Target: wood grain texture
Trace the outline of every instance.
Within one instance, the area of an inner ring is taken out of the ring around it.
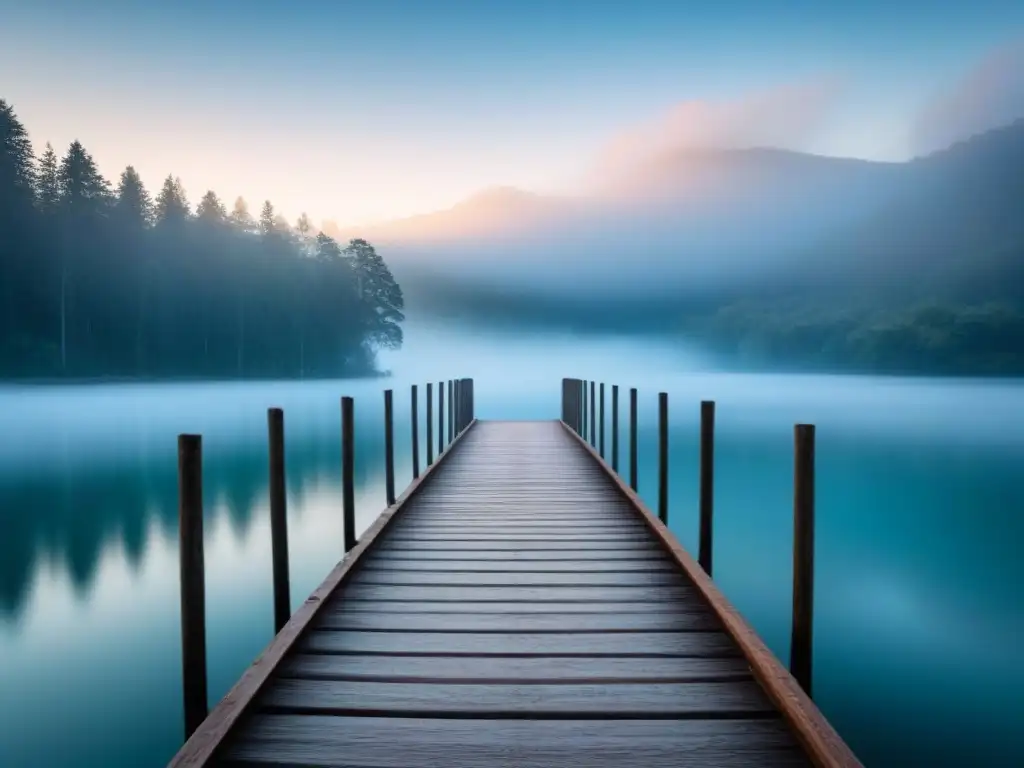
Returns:
[[[470,573],[602,573],[606,574],[645,573],[668,573],[679,574],[677,567],[666,558],[656,556],[648,559],[628,560],[572,560],[563,558],[544,560],[465,559],[453,560],[439,560],[384,557],[375,554],[360,569],[361,574],[379,571],[391,572],[410,571],[419,571],[435,573],[453,572]]]
[[[538,587],[605,587],[612,591],[625,588],[647,588],[652,592],[667,586],[685,586],[686,582],[680,573],[671,571],[655,572],[634,571],[630,572],[498,572],[466,572],[452,571],[362,570],[349,582],[354,585],[426,586],[435,587]]]
[[[523,632],[560,632],[564,633],[593,632],[685,631],[721,631],[721,624],[710,611],[687,613],[648,612],[644,613],[607,612],[603,613],[466,613],[428,613],[328,612],[324,611],[315,625],[317,629],[425,632],[493,632],[500,633]]]
[[[345,556],[317,588],[294,613],[282,629],[178,751],[168,764],[169,768],[207,765],[214,757],[217,749],[270,678],[278,664],[286,656],[323,604],[348,577],[363,553],[372,548],[383,531],[443,463],[438,462],[410,484],[393,505],[385,510],[363,535],[362,539]],[[472,435],[472,429],[467,429],[459,439]]]
[[[563,423],[563,433],[593,459],[622,497],[628,500],[635,511],[678,563],[715,612],[750,664],[755,676],[788,722],[812,763],[819,768],[862,768],[862,764],[790,674],[730,603],[698,564],[664,525],[646,507],[638,495],[622,481],[590,446]]]
[[[505,602],[500,600],[475,602],[471,601],[444,601],[426,600],[377,602],[345,600],[333,602],[324,608],[324,614],[338,612],[414,614],[418,613],[527,614],[591,614],[596,613],[629,614],[644,613],[662,615],[684,612],[707,612],[708,608],[699,602],[668,603],[664,602],[636,602],[628,603],[603,601],[581,602],[552,601]]]
[[[544,633],[427,633],[371,631],[333,631],[315,630],[306,633],[297,646],[303,653],[342,653],[471,656],[605,656],[725,657],[739,655],[735,645],[723,632],[638,632],[629,634],[596,632],[566,634]]]
[[[356,584],[346,589],[344,599],[348,601],[405,601],[428,600],[432,601],[519,602],[531,603],[545,601],[574,602],[616,602],[626,604],[640,602],[654,602],[668,604],[692,598],[694,593],[691,586],[661,587],[635,586],[598,587],[576,586],[557,587],[551,586],[532,587],[522,586],[411,586],[364,584]]]
[[[669,666],[663,658],[637,657],[484,657],[402,656],[293,654],[278,668],[281,678],[396,681],[415,682],[510,682],[557,685],[567,681],[599,683],[624,681],[697,682],[717,682],[753,680],[747,661],[739,657],[719,658],[691,658]]]
[[[440,715],[474,718],[542,717],[554,715],[564,718],[584,718],[595,715],[611,720],[627,717],[665,718],[779,716],[755,681],[664,683],[657,682],[602,684],[567,683],[556,685],[473,683],[453,684],[289,679],[279,681],[259,698],[257,706],[280,713],[388,715],[398,717],[430,717]]]
[[[644,768],[806,768],[808,760],[793,747],[791,736],[778,720],[591,721],[469,720],[426,718],[397,718],[261,715],[254,717],[232,745],[227,756],[243,764],[375,768],[621,768],[632,765]]]

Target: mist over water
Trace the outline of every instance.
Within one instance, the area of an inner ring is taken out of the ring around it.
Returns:
[[[383,507],[383,388],[394,388],[398,485],[411,478],[409,384],[426,384],[461,377],[474,377],[478,418],[557,419],[562,376],[618,383],[623,426],[631,387],[639,389],[640,492],[655,507],[657,392],[670,393],[670,526],[689,551],[696,551],[699,400],[717,401],[715,580],[781,659],[788,659],[792,523],[792,426],[804,421],[818,425],[815,698],[867,766],[1020,765],[1024,750],[1014,732],[1024,714],[1017,652],[1024,629],[1020,598],[1024,572],[1018,549],[1024,534],[1024,386],[1019,382],[723,373],[694,351],[637,338],[459,331],[454,325],[411,323],[407,328],[406,349],[380,358],[392,379],[352,381],[141,384],[0,388],[0,413],[7,437],[0,445],[0,712],[5,724],[0,766],[162,766],[181,741],[180,651],[178,645],[176,435],[187,430],[203,433],[211,703],[221,697],[272,636],[271,566],[266,481],[266,407],[285,408],[293,606],[314,588],[342,554],[339,396],[356,397],[357,528],[366,529]]]

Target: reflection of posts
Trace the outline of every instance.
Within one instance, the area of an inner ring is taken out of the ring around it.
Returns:
[[[202,439],[200,435],[182,434],[178,438],[179,542],[182,656],[185,740],[189,738],[207,716],[207,676],[205,606],[205,577],[203,531],[202,458]]]

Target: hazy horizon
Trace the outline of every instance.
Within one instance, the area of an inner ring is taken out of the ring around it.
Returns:
[[[131,163],[151,190],[169,173],[180,176],[193,203],[209,188],[228,200],[243,195],[253,208],[267,198],[292,221],[304,210],[317,225],[331,220],[343,228],[445,210],[483,190],[507,186],[539,193],[588,194],[617,182],[621,175],[682,148],[771,146],[829,156],[896,161],[910,159],[1024,115],[1024,36],[1024,7],[999,0],[929,14],[931,6],[913,1],[894,12],[881,2],[840,9],[745,3],[742,8],[677,8],[662,2],[552,9],[533,2],[486,10],[452,0],[427,8],[396,1],[355,8],[315,2],[298,15],[276,2],[138,8],[113,0],[82,6],[59,0],[26,5],[2,0],[5,27],[0,33],[0,68],[20,75],[4,84],[4,94],[28,128],[37,154],[49,140],[60,153],[77,137],[111,180]]]

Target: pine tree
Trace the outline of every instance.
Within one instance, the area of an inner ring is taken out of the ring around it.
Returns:
[[[180,181],[169,174],[165,179],[156,200],[156,213],[157,223],[163,225],[170,224],[179,225],[188,220],[190,213],[189,205]]]
[[[39,159],[36,172],[36,200],[40,210],[44,214],[51,214],[55,212],[59,204],[61,195],[58,170],[58,158],[51,144],[47,142],[44,153]]]
[[[205,193],[197,207],[196,216],[199,221],[209,224],[222,224],[226,222],[227,218],[227,213],[223,203],[214,191],[210,190]]]
[[[275,223],[274,225],[275,214],[273,206],[268,199],[264,204],[261,211],[259,222],[259,232],[265,236],[269,236],[275,232]]]
[[[400,347],[403,339],[400,324],[404,319],[404,298],[400,287],[395,280],[386,263],[369,243],[361,239],[353,239],[344,250],[344,255],[350,264],[357,283],[357,293],[360,299],[374,311],[376,318],[375,327],[372,331],[372,340],[381,347],[395,349]]]
[[[134,167],[129,165],[122,173],[119,181],[114,208],[115,217],[119,225],[136,229],[142,229],[149,226],[152,222],[153,214],[153,202],[140,177]]]
[[[61,195],[60,200],[60,208],[74,219],[79,220],[106,214],[112,199],[109,183],[100,174],[92,157],[76,139],[70,146],[58,169],[58,181]]]
[[[250,232],[254,231],[254,223],[247,204],[243,197],[239,196],[235,201],[229,219],[233,225],[243,232]]]
[[[24,213],[34,197],[34,166],[31,144],[26,130],[13,111],[12,107],[4,100],[0,98],[0,214]]]

